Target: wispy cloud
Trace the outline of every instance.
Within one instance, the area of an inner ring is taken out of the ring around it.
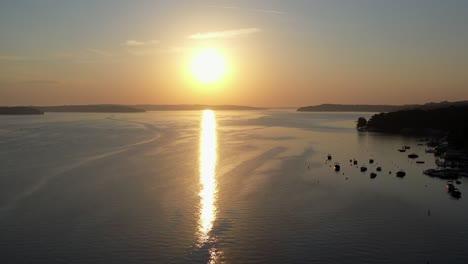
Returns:
[[[129,40],[125,41],[122,45],[126,47],[128,53],[129,53],[136,56],[142,56],[153,55],[157,53],[158,52],[156,47],[160,44],[159,40],[152,39],[154,40]]]
[[[159,52],[158,51],[157,49],[131,49],[127,50],[128,53],[137,56],[147,56],[154,55]]]
[[[35,79],[31,80],[27,80],[21,81],[19,83],[31,85],[57,85],[61,83],[59,82],[54,80],[40,79]]]
[[[58,81],[54,80],[46,79],[17,79],[13,77],[13,78],[4,79],[0,79],[0,86],[3,86],[11,88],[24,87],[38,87],[36,88],[43,87],[47,87],[61,85],[62,83]]]
[[[257,33],[261,31],[261,29],[257,28],[242,28],[244,29],[239,29],[220,31],[210,32],[191,34],[193,35],[188,36],[189,39],[200,40],[208,39],[225,38],[232,38],[242,36],[249,35]]]
[[[87,51],[91,53],[105,57],[112,57],[113,55],[113,54],[107,51],[98,49],[88,49]]]
[[[164,49],[160,49],[159,52],[162,53],[180,53],[185,52],[189,49],[187,47],[179,46],[171,46],[173,47],[169,47]]]
[[[277,10],[264,9],[260,9],[244,8],[236,6],[221,6],[221,8],[226,9],[240,10],[244,10],[254,12],[266,13],[282,15],[282,14],[286,14],[286,12]],[[219,9],[219,6],[215,6],[218,7]]]
[[[69,52],[63,51],[54,53],[50,58],[50,60],[55,60],[67,62],[78,63],[110,63],[118,61],[118,56],[113,54],[110,52],[105,50],[89,48],[90,49]]]
[[[31,62],[43,60],[41,58],[33,57],[29,57],[13,55],[0,55],[0,61],[9,62]]]
[[[147,46],[160,44],[158,40],[149,40],[145,41],[135,40],[128,40],[124,42],[123,45],[129,47],[136,47]]]
[[[264,13],[279,14],[286,14],[286,12],[273,10],[257,9],[252,10],[255,11]]]
[[[119,57],[106,50],[89,48],[89,49],[70,51],[60,51],[49,54],[44,54],[39,57],[26,56],[16,55],[10,55],[0,54],[0,62],[15,63],[33,63],[54,62],[52,61],[59,62],[88,63],[115,62]]]

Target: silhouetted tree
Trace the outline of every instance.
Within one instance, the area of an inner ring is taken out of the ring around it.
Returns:
[[[356,127],[359,128],[365,128],[367,125],[367,120],[363,117],[359,117],[357,123]]]

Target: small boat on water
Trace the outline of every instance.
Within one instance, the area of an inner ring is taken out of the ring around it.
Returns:
[[[458,180],[457,179],[456,184],[460,185],[461,183],[462,182]]]
[[[401,171],[398,171],[396,175],[398,176],[396,177],[402,177],[406,176],[406,173],[404,171],[400,170]]]
[[[367,171],[367,167],[363,166],[361,168],[360,166],[360,171],[363,172]]]
[[[331,154],[328,154],[327,157],[328,160],[331,160],[332,158]]]
[[[378,172],[382,171],[382,168],[381,167],[377,167],[376,169]]]
[[[417,164],[424,164],[426,162],[424,161],[416,161]]]
[[[357,160],[354,160],[353,163],[355,165],[357,165],[358,161],[357,163]]]
[[[450,192],[451,196],[457,199],[461,198],[461,192],[457,189],[455,188],[454,190]]]
[[[372,164],[374,163],[374,160],[373,159],[369,159],[369,163]]]
[[[402,148],[403,149],[398,149],[399,152],[406,152],[406,149]]]
[[[455,190],[455,186],[450,182],[447,182],[446,187],[448,192],[451,192]]]
[[[334,168],[334,170],[337,172],[341,170],[339,169],[341,169],[339,164],[337,163],[335,163]]]
[[[375,177],[376,179],[377,174],[373,172],[370,174],[370,178],[374,179]]]
[[[414,154],[410,154],[409,153],[408,158],[415,159],[419,157],[417,154],[413,153]]]

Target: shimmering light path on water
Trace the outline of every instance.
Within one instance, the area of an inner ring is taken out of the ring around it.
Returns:
[[[200,201],[199,224],[199,243],[202,245],[210,240],[210,236],[209,234],[213,226],[213,223],[216,217],[216,199],[217,187],[215,175],[217,156],[217,146],[216,121],[214,112],[210,110],[204,110],[201,123],[200,152],[200,166],[199,170],[200,174],[200,178],[201,190],[199,194],[201,199]]]

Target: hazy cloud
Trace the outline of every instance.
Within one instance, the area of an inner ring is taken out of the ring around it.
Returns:
[[[116,62],[119,57],[105,50],[98,49],[94,49],[90,48],[91,49],[81,50],[70,52],[67,51],[57,52],[52,55],[49,60],[55,60],[67,62],[78,63],[103,63]]]
[[[43,59],[32,57],[28,57],[13,55],[0,55],[0,61],[9,62],[30,62],[39,61]]]
[[[167,48],[161,49],[159,49],[159,52],[162,53],[170,54],[173,53],[181,53],[185,52],[190,49],[190,48],[182,46],[172,46]]]
[[[159,51],[156,49],[129,49],[128,52],[129,53],[136,56],[147,56],[156,54]]]
[[[4,55],[0,55],[0,61],[24,61],[25,59],[25,58],[18,56],[12,56]]]
[[[255,11],[265,13],[280,14],[285,14],[285,12],[281,11],[272,10],[258,9],[256,9],[252,11]]]
[[[241,36],[254,34],[259,32],[262,30],[258,28],[242,28],[244,29],[239,29],[220,31],[212,32],[198,33],[188,36],[189,39],[200,40],[208,39],[223,38],[232,38]]]
[[[140,40],[128,40],[124,42],[123,45],[129,47],[137,47],[153,45],[159,44],[159,41],[157,40],[139,41]]]
[[[286,12],[276,10],[262,9],[258,9],[244,8],[236,6],[223,6],[220,8],[226,9],[243,10],[245,10],[255,12],[265,13],[278,14],[283,15],[281,14],[286,14]]]
[[[158,40],[153,40],[139,41],[141,40],[128,40],[122,44],[127,48],[127,52],[133,55],[138,56],[142,56],[153,55],[157,53],[157,49],[156,46],[161,42]]]
[[[102,56],[107,57],[111,57],[113,56],[112,53],[109,52],[104,50],[94,49],[88,49],[88,52]]]
[[[20,81],[19,83],[31,85],[56,85],[60,84],[60,82],[52,80],[40,79],[33,79],[35,80],[30,80]]]

